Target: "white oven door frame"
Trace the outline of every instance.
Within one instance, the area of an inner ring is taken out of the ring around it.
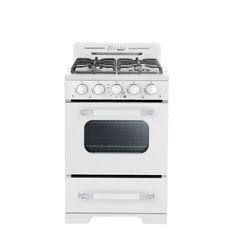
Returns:
[[[108,174],[143,175],[167,175],[167,121],[168,103],[149,103],[145,102],[119,103],[114,103],[98,102],[94,103],[82,102],[65,103],[66,118],[65,116],[65,143],[66,165],[66,175],[77,174]],[[146,122],[149,127],[149,147],[145,152],[141,153],[91,153],[86,150],[84,146],[84,125],[91,120],[141,120]]]

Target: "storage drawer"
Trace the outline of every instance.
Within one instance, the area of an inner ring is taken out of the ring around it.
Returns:
[[[97,212],[104,213],[166,213],[167,183],[166,178],[66,178],[66,212],[87,213]]]

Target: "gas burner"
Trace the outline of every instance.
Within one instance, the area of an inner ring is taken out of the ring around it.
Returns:
[[[106,58],[98,59],[98,57],[95,57],[95,59],[87,58],[77,58],[74,63],[71,69],[71,73],[73,74],[86,73],[104,73],[115,74],[116,72],[116,60],[113,58]]]
[[[158,74],[162,74],[163,72],[162,68],[160,64],[156,58],[149,58],[139,59],[137,56],[135,59],[125,58],[121,58],[117,60],[118,74],[130,74],[134,73],[135,74],[148,73],[152,74],[153,73]]]

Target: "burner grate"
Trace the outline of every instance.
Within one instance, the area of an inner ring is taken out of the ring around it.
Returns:
[[[159,62],[156,58],[149,58],[139,59],[137,56],[135,59],[129,58],[119,58],[118,57],[117,62],[115,58],[104,58],[98,59],[98,57],[95,57],[95,59],[87,58],[77,58],[74,63],[71,69],[71,73],[74,74],[84,73],[85,74],[94,74],[98,73],[111,74],[116,74],[116,72],[119,74],[162,74],[163,70]]]
[[[163,70],[160,64],[156,58],[149,58],[139,59],[137,56],[135,59],[125,58],[119,58],[117,62],[118,72],[120,74],[128,74],[132,73],[137,74],[145,73],[146,75],[147,73],[154,74],[162,74],[163,72]]]
[[[71,69],[71,73],[73,74],[86,73],[104,73],[115,74],[116,72],[116,60],[113,58],[106,58],[98,59],[96,56],[95,59],[87,58],[77,58],[74,63]]]

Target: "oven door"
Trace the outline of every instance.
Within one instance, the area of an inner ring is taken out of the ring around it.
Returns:
[[[66,143],[65,147],[66,155],[66,175],[77,174],[97,174],[152,175],[166,175],[167,165],[167,103],[149,103],[145,102],[129,103],[114,103],[98,102],[94,103],[78,102],[73,103],[66,103]]]

